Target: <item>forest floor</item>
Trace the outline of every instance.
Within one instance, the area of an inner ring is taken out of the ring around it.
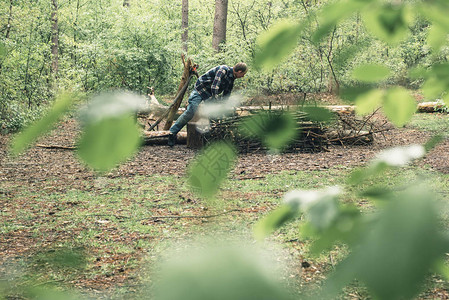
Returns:
[[[64,283],[70,286],[89,290],[101,296],[104,291],[115,289],[121,285],[129,287],[136,279],[135,271],[140,268],[123,263],[132,260],[139,262],[149,253],[147,246],[136,245],[136,241],[145,241],[152,245],[162,240],[165,232],[189,222],[201,227],[205,219],[175,219],[171,222],[155,218],[138,221],[142,225],[149,225],[160,228],[158,232],[126,231],[118,223],[127,218],[126,208],[120,207],[102,210],[104,205],[97,206],[97,211],[86,212],[93,208],[80,204],[81,200],[67,200],[59,203],[55,198],[70,194],[84,192],[91,196],[101,196],[124,190],[138,190],[148,180],[165,178],[161,186],[154,185],[160,190],[155,198],[145,200],[153,203],[146,213],[155,216],[176,216],[184,213],[201,217],[215,213],[184,189],[175,186],[185,178],[186,167],[197,152],[179,144],[172,148],[165,146],[143,146],[134,158],[106,174],[97,174],[78,160],[76,151],[44,148],[34,146],[18,157],[11,157],[8,153],[8,146],[11,136],[0,136],[0,214],[2,229],[0,240],[0,275],[6,276],[11,265],[19,263],[45,249],[52,249],[69,241],[79,239],[90,226],[96,230],[90,238],[98,240],[99,246],[89,244],[88,249],[91,270],[107,265],[110,269],[92,274],[75,276]],[[408,126],[400,129],[393,129],[376,135],[372,145],[362,146],[332,145],[325,151],[314,153],[287,153],[280,155],[268,155],[264,153],[241,154],[230,177],[232,182],[258,181],[283,172],[308,172],[319,177],[321,171],[350,169],[364,165],[380,151],[395,146],[426,142],[431,135],[427,132]],[[49,134],[39,140],[37,144],[67,146],[74,145],[80,132],[76,119],[67,118]],[[423,159],[418,162],[419,166],[444,174],[449,174],[449,140],[445,139]],[[259,207],[252,205],[235,212],[242,219],[256,220],[262,214],[274,208],[274,204]],[[298,273],[301,280],[307,281],[316,274],[325,273],[325,266],[312,263],[312,268],[308,267]],[[167,210],[164,206],[164,193],[173,192],[181,206],[180,211]],[[111,241],[118,243],[135,245],[132,250],[126,251],[99,249]],[[429,291],[428,298],[448,299],[449,291],[442,289]],[[93,217],[92,222],[67,220],[67,212]],[[448,115],[439,115],[443,122],[448,122]],[[278,195],[278,191],[269,192],[269,196]],[[125,181],[131,184],[127,187],[122,187]],[[327,104],[337,104],[330,100]],[[115,219],[111,217],[106,214],[115,215]],[[228,196],[233,192],[228,189]],[[221,223],[227,220],[219,219]]]

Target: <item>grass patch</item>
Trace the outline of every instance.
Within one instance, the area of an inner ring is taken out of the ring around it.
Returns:
[[[73,282],[99,290],[110,289],[106,282],[113,282],[117,287],[110,291],[111,297],[135,292],[135,287],[145,275],[144,269],[155,264],[166,251],[175,246],[181,248],[185,242],[203,236],[213,236],[216,240],[231,236],[236,239],[252,241],[252,228],[255,222],[278,206],[286,192],[293,190],[319,189],[334,185],[344,186],[351,169],[339,167],[318,171],[284,171],[254,180],[241,180],[237,177],[229,179],[221,189],[214,206],[198,197],[191,192],[184,178],[157,175],[126,178],[99,177],[83,186],[91,186],[86,190],[48,193],[45,188],[33,193],[24,186],[8,187],[8,191],[14,191],[14,195],[6,201],[1,215],[0,230],[14,255],[34,258],[24,260],[31,276],[26,281],[38,284],[54,281],[66,287]],[[299,218],[278,230],[267,240],[281,246],[287,254],[278,259],[286,262],[287,267],[285,271],[288,285],[299,293],[318,287],[326,274],[332,270],[334,265],[345,257],[347,250],[344,245],[338,245],[328,253],[316,257],[307,252],[311,241],[302,239],[298,232],[303,220]],[[433,190],[438,191],[443,203],[447,203],[449,191],[449,176],[414,167],[398,170],[393,170],[361,186],[351,187],[344,191],[342,201],[353,204],[365,211],[376,209],[372,202],[359,196],[361,190],[378,185],[400,188],[404,182],[409,183],[423,177],[428,178],[426,183]],[[82,249],[83,266],[74,271],[72,266],[52,266],[52,254],[62,249]],[[448,207],[441,211],[444,219],[449,219]],[[347,288],[352,293],[356,293],[358,286]],[[220,216],[208,218],[201,217],[225,213]],[[23,249],[23,244],[30,245],[27,249]],[[366,295],[361,287],[359,293]]]
[[[434,113],[430,114],[426,113],[420,114],[415,114],[412,119],[408,126],[409,127],[414,128],[420,130],[441,134],[447,138],[449,135],[449,115],[447,114]]]

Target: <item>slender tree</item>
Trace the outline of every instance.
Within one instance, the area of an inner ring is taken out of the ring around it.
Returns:
[[[216,51],[220,51],[220,44],[226,41],[226,32],[227,18],[228,4],[228,0],[216,0],[215,5],[215,14],[213,32],[213,37],[212,46]]]
[[[9,10],[8,19],[7,23],[6,30],[5,38],[8,39],[10,34],[11,26],[12,16],[13,4],[13,0],[10,0]]]
[[[182,0],[182,40],[183,50],[186,54],[188,51],[188,5],[188,0]]]
[[[52,72],[57,76],[59,64],[58,59],[59,37],[59,35],[58,30],[59,32],[58,23],[58,4],[57,0],[52,0],[52,11],[51,15],[52,23],[52,35],[51,42],[52,64]]]

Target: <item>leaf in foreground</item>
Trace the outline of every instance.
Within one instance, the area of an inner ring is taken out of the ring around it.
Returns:
[[[207,147],[202,154],[197,157],[188,170],[188,180],[190,185],[194,192],[205,198],[209,198],[215,195],[220,185],[226,178],[236,158],[236,152],[234,147],[228,142],[217,142]]]
[[[366,115],[373,112],[374,111],[381,106],[384,98],[385,92],[382,90],[378,89],[374,89],[369,91],[370,92],[363,93],[357,97],[355,101],[357,114],[362,115]]]
[[[367,28],[376,36],[390,44],[397,44],[405,38],[409,30],[409,25],[412,21],[411,11],[404,5],[385,4],[385,5],[378,7],[373,7],[365,12],[363,16]]]
[[[232,248],[227,245],[222,245],[218,247],[205,247],[203,242],[200,248],[192,249],[183,249],[182,253],[173,254],[174,259],[163,264],[155,286],[156,299],[165,300],[181,299],[186,300],[247,300],[276,299],[280,300],[291,299],[286,288],[273,277],[273,266],[267,263],[267,258],[257,255],[258,250],[241,246]]]
[[[330,276],[325,285],[325,293],[332,298],[354,279],[361,280],[367,287],[375,298],[382,299],[412,299],[419,291],[421,286],[432,267],[443,258],[448,249],[448,241],[440,232],[440,226],[433,200],[435,196],[418,187],[401,194],[398,198],[388,202],[383,211],[379,214],[378,219],[366,232],[358,245],[345,260],[338,265],[334,274]]]
[[[297,215],[297,211],[289,205],[283,205],[278,208],[270,213],[256,224],[254,228],[254,234],[256,239],[262,240],[270,234],[275,230],[279,228],[287,222],[293,219]]]
[[[392,123],[398,127],[402,127],[409,122],[416,110],[417,105],[415,99],[410,95],[408,91],[403,88],[396,87],[388,90],[383,104],[383,108],[386,115]]]
[[[364,82],[377,82],[386,79],[390,74],[390,70],[385,66],[378,64],[366,64],[358,67],[354,69],[352,74],[354,79]]]
[[[52,129],[53,125],[60,120],[64,113],[68,111],[72,103],[72,99],[71,95],[67,94],[63,94],[57,98],[53,106],[47,114],[42,118],[28,127],[14,138],[12,142],[11,149],[12,154],[16,155],[24,151],[31,144],[36,141],[38,137],[42,135]]]
[[[260,35],[258,39],[258,44],[259,48],[254,59],[255,65],[267,69],[271,69],[281,62],[284,58],[290,54],[297,45],[300,37],[300,33],[302,30],[302,25],[287,21],[281,21],[273,26],[270,30]]]
[[[133,116],[125,115],[120,117],[113,117],[102,119],[100,121],[87,124],[84,129],[79,144],[78,154],[89,166],[98,171],[107,171],[129,158],[136,152],[141,142],[141,137]]]
[[[243,121],[239,126],[239,130],[245,137],[256,137],[260,139],[265,146],[275,151],[280,150],[287,146],[297,136],[297,124],[292,114],[285,112],[278,113],[268,112],[261,112]]]

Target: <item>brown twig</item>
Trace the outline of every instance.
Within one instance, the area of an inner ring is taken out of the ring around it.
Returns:
[[[56,145],[52,145],[36,144],[35,146],[40,148],[53,149],[73,150],[76,150],[77,148],[77,146],[68,146]]]

